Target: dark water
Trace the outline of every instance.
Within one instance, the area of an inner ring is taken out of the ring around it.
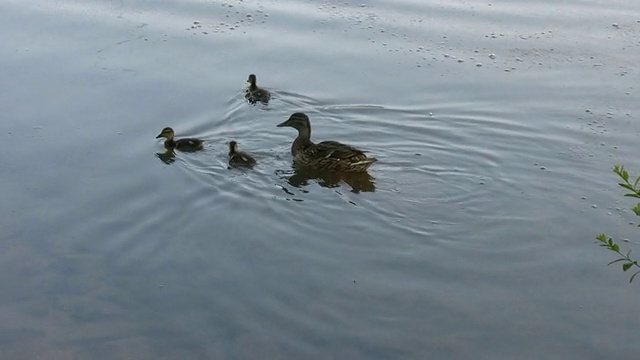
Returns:
[[[638,289],[619,269],[605,267],[614,257],[594,244],[594,234],[604,232],[620,240],[624,248],[638,249],[636,220],[611,171],[613,163],[622,163],[638,174],[640,4],[634,1],[289,1],[267,2],[237,1],[39,1],[0,2],[0,80],[0,135],[3,145],[0,222],[0,351],[3,359],[300,359],[547,358],[632,359],[638,356]],[[274,127],[296,110],[310,115],[314,140],[340,140],[365,149],[379,159],[364,177],[315,179],[292,169],[289,149],[295,130]],[[171,125],[179,136],[199,136],[206,141],[204,152],[166,157],[156,134]],[[248,73],[257,73],[259,84],[274,91],[270,105],[248,106],[242,95]],[[254,170],[227,169],[226,150],[231,139],[259,160]]]

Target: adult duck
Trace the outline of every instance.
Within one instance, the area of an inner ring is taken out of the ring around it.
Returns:
[[[378,159],[367,156],[363,151],[351,146],[335,141],[324,141],[316,144],[312,142],[310,138],[311,132],[311,127],[308,115],[298,112],[293,114],[284,122],[277,125],[279,127],[292,127],[298,131],[298,135],[292,144],[291,150],[295,163],[317,169],[331,170],[340,172],[344,171],[349,172],[364,172]]]

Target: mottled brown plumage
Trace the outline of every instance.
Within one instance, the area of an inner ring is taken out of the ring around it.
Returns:
[[[263,88],[257,87],[257,80],[255,74],[250,74],[247,81],[249,84],[248,88],[246,89],[245,96],[249,103],[254,104],[258,102],[266,103],[270,100],[271,96],[270,92]]]
[[[237,142],[232,140],[229,144],[229,154],[228,152],[229,160],[229,165],[236,167],[251,167],[256,164],[256,160],[250,155],[244,152],[238,151]]]
[[[165,127],[157,137],[156,135],[156,139],[163,137],[166,139],[164,143],[165,147],[169,149],[175,149],[188,152],[193,151],[201,150],[203,147],[203,141],[199,139],[189,138],[174,140],[174,133],[173,129],[169,127]]]
[[[325,141],[315,144],[310,140],[311,128],[308,116],[303,113],[295,113],[290,116],[288,120],[276,126],[279,127],[292,127],[298,130],[298,136],[294,141],[291,148],[292,154],[296,163],[318,169],[322,169],[338,171],[359,172],[366,171],[377,159],[373,157],[369,157],[362,151],[352,146],[335,141]]]

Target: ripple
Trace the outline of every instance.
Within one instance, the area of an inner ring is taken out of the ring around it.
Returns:
[[[8,91],[1,100],[7,121],[0,122],[3,155],[1,238],[2,317],[9,319],[2,338],[10,358],[256,358],[299,358],[332,357],[375,358],[420,358],[428,348],[448,357],[471,358],[497,337],[504,339],[499,355],[509,358],[545,343],[554,358],[576,357],[577,343],[585,354],[606,353],[613,358],[628,358],[635,348],[607,346],[635,330],[621,325],[637,306],[616,272],[606,271],[602,254],[589,244],[595,232],[609,229],[627,239],[636,234],[635,217],[619,193],[609,167],[616,161],[637,169],[636,70],[638,28],[635,2],[563,4],[525,0],[507,3],[398,1],[248,2],[53,2],[4,2],[0,16],[9,33],[2,62]],[[362,148],[380,159],[367,173],[350,176],[296,170],[289,150],[296,131],[275,127],[297,110],[311,116],[314,141],[336,140]],[[205,139],[202,152],[166,154],[155,134],[169,124],[180,135]],[[257,73],[274,96],[268,104],[248,105],[243,94],[248,73]],[[233,140],[259,160],[254,169],[232,169],[227,164],[228,141]],[[563,319],[577,331],[547,326]],[[593,331],[595,322],[608,331]]]

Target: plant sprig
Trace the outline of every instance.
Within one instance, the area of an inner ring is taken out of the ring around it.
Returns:
[[[630,197],[640,198],[640,188],[637,187],[640,182],[640,176],[636,178],[632,184],[629,180],[629,174],[625,169],[623,165],[614,165],[613,171],[624,181],[618,184],[618,185],[630,191],[630,192],[624,195]]]
[[[622,269],[625,273],[627,271],[632,267],[636,267],[640,269],[640,265],[637,260],[633,260],[630,256],[631,250],[630,250],[625,254],[621,252],[618,244],[614,242],[612,238],[608,237],[604,234],[601,234],[595,237],[600,243],[599,245],[606,248],[611,251],[615,252],[621,257],[615,260],[608,263],[608,266],[619,262],[623,262]],[[635,277],[640,271],[638,269],[630,278],[629,282],[632,282]]]
[[[621,262],[622,264],[622,270],[625,272],[634,267],[640,269],[640,265],[637,260],[633,260],[630,256],[632,250],[628,250],[626,254],[621,252],[618,244],[614,242],[612,238],[608,237],[604,234],[601,234],[596,236],[597,243],[601,246],[618,254],[621,257],[609,263],[608,265]],[[614,165],[613,171],[624,181],[617,184],[628,191],[624,196],[631,197],[640,198],[640,189],[638,185],[640,182],[640,175],[631,184],[629,174],[625,169],[623,165]],[[630,209],[638,216],[640,216],[640,202]],[[638,269],[630,278],[629,282],[632,282],[635,277],[640,271]]]

